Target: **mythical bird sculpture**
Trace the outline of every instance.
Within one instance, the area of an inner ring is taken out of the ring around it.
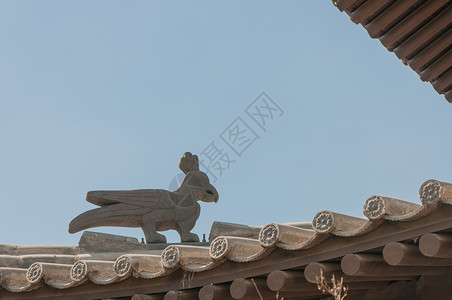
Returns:
[[[200,213],[200,206],[196,201],[213,202],[218,202],[218,194],[216,190],[209,182],[208,176],[199,169],[198,157],[188,152],[182,156],[178,167],[186,174],[179,188],[173,192],[160,189],[151,189],[116,191],[91,191],[87,193],[86,200],[101,207],[84,212],[71,221],[69,225],[69,233],[74,233],[89,228],[103,226],[142,227],[147,243],[166,243],[166,237],[156,231],[176,230],[180,235],[182,242],[199,242],[199,237],[195,234],[190,232],[194,227]]]

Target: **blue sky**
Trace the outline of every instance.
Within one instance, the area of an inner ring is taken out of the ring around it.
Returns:
[[[354,24],[329,1],[307,1],[133,1],[1,1],[0,6],[0,183],[1,196],[0,242],[12,244],[77,244],[82,233],[67,234],[67,227],[72,218],[95,206],[83,200],[88,190],[111,189],[166,188],[178,172],[178,161],[185,150],[200,154],[212,141],[235,161],[214,183],[220,195],[219,203],[202,203],[201,215],[193,232],[207,235],[214,220],[253,225],[281,222],[310,221],[318,211],[326,209],[361,217],[363,201],[375,193],[420,203],[416,194],[423,181],[432,178],[452,182],[451,147],[452,109],[445,99],[375,40],[371,39],[363,28]],[[260,136],[239,158],[219,136],[238,116]],[[244,111],[264,91],[283,110],[283,114],[268,122],[265,133]],[[100,227],[92,230],[142,238],[141,229]],[[166,232],[169,241],[178,241],[177,233]]]

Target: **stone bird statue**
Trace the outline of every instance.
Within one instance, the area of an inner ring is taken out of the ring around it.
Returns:
[[[185,174],[184,180],[176,191],[172,192],[160,189],[150,189],[115,191],[91,191],[87,193],[86,200],[101,207],[84,212],[72,220],[69,225],[69,233],[74,233],[89,228],[103,226],[142,227],[147,243],[166,243],[166,237],[156,231],[176,230],[180,235],[182,242],[199,242],[199,237],[195,234],[190,232],[194,227],[200,213],[200,206],[196,201],[217,202],[219,197],[217,191],[209,182],[208,176],[199,169],[198,157],[186,151],[180,161],[179,167]]]

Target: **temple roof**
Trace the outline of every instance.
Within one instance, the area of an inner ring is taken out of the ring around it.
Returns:
[[[372,38],[378,38],[383,45],[390,51],[395,53],[397,57],[419,74],[421,80],[430,82],[435,90],[440,94],[444,94],[447,100],[452,103],[452,3],[448,0],[417,0],[413,1],[397,0],[333,0],[334,4],[342,11],[346,12],[354,23],[362,25]]]
[[[219,295],[224,295],[223,299],[245,299],[258,290],[274,300],[277,291],[286,299],[295,293],[299,297],[304,296],[308,299],[319,299],[322,295],[315,283],[321,271],[328,276],[334,274],[338,278],[342,277],[350,292],[358,291],[362,294],[396,282],[407,284],[423,275],[442,275],[452,264],[452,184],[435,180],[428,180],[419,189],[420,204],[383,196],[372,196],[364,202],[363,218],[330,211],[319,211],[310,222],[283,224],[272,223],[264,226],[253,226],[214,222],[208,243],[167,244],[144,244],[133,238],[85,231],[78,246],[24,246],[0,245],[1,299],[47,299],[51,296],[62,296],[66,299],[95,299],[128,297],[134,299],[186,299],[215,299]]]

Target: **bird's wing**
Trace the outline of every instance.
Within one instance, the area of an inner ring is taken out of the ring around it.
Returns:
[[[175,207],[175,203],[171,198],[168,191],[157,189],[144,189],[140,190],[133,190],[111,191],[91,191],[87,193],[86,201],[101,206],[105,206],[120,203],[155,209],[160,208],[170,208]]]

